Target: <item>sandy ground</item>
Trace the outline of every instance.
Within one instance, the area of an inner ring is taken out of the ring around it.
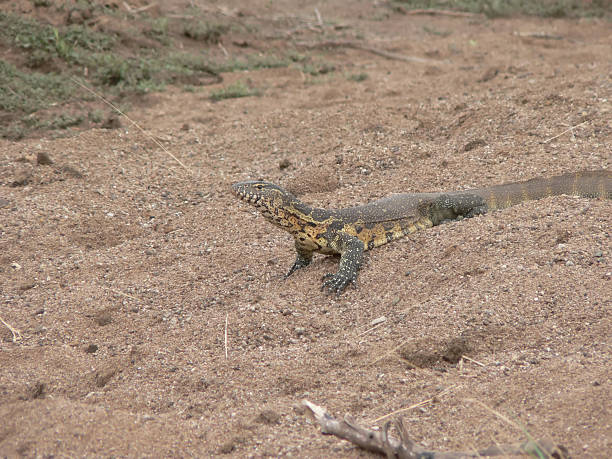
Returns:
[[[285,1],[251,6],[259,17],[300,17],[315,24],[315,5],[324,19],[361,34],[367,46],[428,62],[407,62],[345,47],[310,51],[336,70],[314,78],[292,67],[226,74],[222,83],[194,93],[173,89],[146,97],[129,115],[186,165],[188,172],[128,122],[113,130],[95,129],[56,139],[50,137],[0,142],[0,317],[22,333],[17,343],[6,326],[0,328],[0,457],[203,457],[224,454],[236,456],[370,457],[349,443],[322,435],[299,406],[304,397],[340,416],[349,413],[365,425],[383,425],[377,418],[433,397],[431,402],[402,413],[416,442],[437,450],[470,449],[525,439],[526,433],[565,445],[574,457],[609,457],[612,447],[611,202],[559,196],[431,229],[368,253],[357,287],[336,298],[319,291],[321,275],[336,269],[337,259],[318,256],[310,267],[282,280],[294,257],[292,240],[230,194],[232,182],[259,177],[282,184],[322,208],[360,204],[396,192],[452,190],[587,169],[610,168],[612,136],[612,27],[598,20],[502,19],[408,16],[364,2],[349,2],[342,11],[331,3]],[[261,96],[210,102],[209,91],[242,80],[261,90]],[[302,37],[267,40],[281,51]],[[518,428],[496,416],[481,403],[508,417]],[[53,164],[38,164],[39,153],[46,153]],[[362,82],[347,78],[360,72],[369,76]],[[307,31],[306,42],[323,38]]]

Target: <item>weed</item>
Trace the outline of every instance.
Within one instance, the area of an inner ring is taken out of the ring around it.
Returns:
[[[74,90],[73,85],[61,76],[53,74],[44,74],[36,72],[23,72],[7,62],[0,60],[0,110],[11,112],[31,113],[47,106],[53,102],[66,100],[73,96]]]
[[[288,58],[293,62],[298,63],[306,61],[309,58],[304,54],[299,53],[296,51],[292,51],[288,53]]]
[[[77,115],[78,116],[73,116],[65,114],[60,114],[58,117],[50,121],[49,121],[47,125],[40,127],[44,127],[48,129],[66,129],[72,126],[76,126],[82,123],[84,119],[83,116]]]
[[[225,99],[234,98],[247,97],[249,96],[260,95],[260,91],[249,88],[245,83],[241,82],[237,82],[233,84],[215,91],[211,91],[210,97],[212,101],[217,101]]]
[[[361,73],[355,74],[351,74],[347,76],[347,79],[351,81],[360,82],[364,81],[369,78],[368,74],[363,72]]]
[[[94,51],[98,52],[111,49],[115,42],[115,37],[90,30],[81,25],[72,25],[61,30],[14,14],[0,12],[0,40],[9,45],[14,45],[37,55],[30,62],[38,63],[50,60],[51,58],[58,57],[63,60],[82,65],[88,51]]]
[[[269,68],[287,67],[290,63],[286,60],[273,55],[270,56],[266,55],[258,55],[256,56],[249,56],[245,59],[233,59],[216,65],[216,70],[219,72],[229,72]]]
[[[327,74],[335,71],[335,65],[324,62],[315,62],[313,63],[303,63],[301,70],[303,73],[308,74],[312,76],[317,76]]]
[[[442,37],[446,37],[450,35],[452,33],[449,31],[442,31],[435,29],[435,28],[424,25],[423,27],[423,31],[432,35],[440,36]]]
[[[143,32],[147,35],[155,39],[167,47],[170,43],[170,39],[168,35],[168,19],[165,17],[162,17],[154,19],[150,22],[150,27]]]
[[[208,61],[203,56],[187,53],[170,53],[165,62],[166,70],[183,74],[204,73],[216,76],[218,75],[219,69]]]
[[[155,49],[118,50],[119,37],[113,33],[95,31],[85,24],[59,25],[54,27],[23,15],[0,11],[0,47],[11,50],[8,56],[20,55],[19,61],[21,68],[0,59],[0,114],[4,122],[0,127],[0,136],[18,139],[35,129],[61,129],[80,124],[84,118],[98,124],[102,119],[102,113],[87,111],[44,121],[44,109],[76,99],[91,100],[92,96],[76,90],[70,79],[70,75],[83,75],[87,81],[106,97],[133,92],[144,93],[163,89],[166,84],[175,84],[187,91],[197,91],[203,74],[208,82],[212,79],[222,81],[219,73],[267,68],[285,67],[294,62],[312,75],[320,75],[333,70],[333,66],[325,64],[307,64],[308,60],[305,56],[294,53],[286,57],[261,54],[214,62],[201,53],[177,53],[171,46],[171,18],[129,18],[137,23],[133,31],[144,29],[146,35],[160,43]],[[217,44],[229,29],[227,25],[205,22],[198,19],[188,19],[179,30],[184,36],[209,44]],[[211,93],[212,100],[258,95],[260,91],[250,88],[245,83],[238,83]],[[123,19],[124,15],[120,10],[111,6],[93,6],[88,0],[77,0],[74,5],[91,16],[92,11]],[[31,0],[37,8],[57,4],[56,10],[68,12],[69,2],[49,2],[45,0]],[[194,8],[193,17],[202,17],[202,12]],[[248,30],[248,25],[241,24],[242,29]]]
[[[197,20],[193,20],[186,23],[183,28],[183,35],[189,38],[207,43],[215,44],[219,43],[222,35],[228,30],[227,26],[219,24],[211,24]]]
[[[95,109],[91,111],[89,111],[87,116],[89,121],[93,123],[99,123],[103,121],[104,119],[104,112],[101,110]]]
[[[548,17],[570,17],[593,16],[601,17],[610,14],[609,0],[592,0],[587,2],[583,0],[547,0],[543,1],[521,0],[455,0],[451,3],[446,0],[395,0],[396,3],[408,8],[448,8],[449,4],[454,9],[476,13],[481,13],[491,17],[504,17],[521,14]]]

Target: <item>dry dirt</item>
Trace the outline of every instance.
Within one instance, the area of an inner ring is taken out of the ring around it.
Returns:
[[[381,416],[431,398],[430,403],[402,412],[416,441],[436,450],[472,449],[524,439],[526,433],[565,445],[574,457],[609,457],[612,447],[611,203],[565,196],[549,198],[425,231],[368,253],[357,287],[336,298],[319,291],[321,275],[336,269],[338,259],[322,257],[284,282],[283,275],[294,260],[292,240],[230,194],[232,182],[263,177],[297,191],[305,201],[327,208],[354,205],[397,192],[451,190],[587,169],[610,168],[612,77],[610,22],[594,20],[502,19],[408,16],[368,2],[284,2],[253,2],[242,16],[265,18],[305,18],[286,40],[278,30],[258,31],[280,50],[301,39],[318,40],[314,8],[338,29],[357,31],[368,46],[430,62],[406,62],[347,47],[311,51],[337,70],[315,78],[292,67],[226,74],[224,83],[192,93],[175,89],[149,96],[129,114],[189,168],[190,174],[146,136],[126,122],[117,130],[92,129],[69,137],[0,142],[0,317],[22,333],[15,343],[7,326],[0,329],[0,457],[56,457],[233,456],[370,457],[349,443],[322,435],[298,405],[304,397],[340,416],[349,413],[368,426]],[[210,102],[209,90],[244,80],[263,91],[261,96]],[[518,428],[496,416],[478,401],[508,417]],[[347,75],[368,74],[364,82],[347,79]],[[235,14],[238,4],[225,3],[227,14]],[[374,328],[371,321],[384,316],[386,320]]]

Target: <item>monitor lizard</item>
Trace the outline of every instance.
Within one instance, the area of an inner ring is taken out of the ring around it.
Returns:
[[[612,171],[600,170],[568,174],[547,178],[535,178],[531,180],[462,191],[397,194],[359,206],[335,210],[328,210],[309,206],[279,186],[265,181],[247,181],[234,184],[232,189],[242,200],[255,206],[267,220],[290,233],[295,239],[296,259],[285,278],[311,263],[314,252],[325,254],[340,254],[339,271],[324,275],[322,288],[340,294],[348,284],[355,284],[364,252],[412,233],[447,222],[486,213],[491,210],[502,209],[525,201],[562,194],[575,195],[583,197],[612,199]]]

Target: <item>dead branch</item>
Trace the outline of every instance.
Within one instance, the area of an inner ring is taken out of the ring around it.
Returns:
[[[410,459],[453,459],[487,457],[503,455],[515,455],[528,454],[539,457],[543,454],[549,457],[560,459],[569,457],[567,450],[563,446],[544,440],[529,441],[510,445],[499,445],[473,452],[446,452],[428,451],[417,445],[411,440],[406,426],[401,418],[395,423],[400,439],[390,436],[389,432],[391,425],[390,421],[384,424],[382,431],[373,430],[359,425],[347,414],[341,422],[331,416],[324,408],[305,400],[301,403],[308,409],[321,429],[322,433],[333,435],[339,438],[347,440],[366,450],[385,455],[389,458]]]
[[[129,14],[137,14],[148,10],[157,6],[157,3],[153,3],[137,8],[132,8],[128,3],[124,1],[123,4],[125,8]]]
[[[572,131],[576,128],[590,121],[590,119],[588,119],[584,121],[565,130],[559,134],[557,135],[547,139],[541,142],[542,144],[546,144],[568,132]]]
[[[532,33],[522,32],[514,32],[514,35],[523,38],[548,39],[546,40],[560,40],[564,39],[564,37],[559,35],[547,34],[549,33],[543,32],[536,32]]]
[[[299,42],[295,45],[305,48],[310,49],[339,48],[350,48],[364,51],[384,57],[391,60],[397,60],[407,62],[413,62],[431,64],[439,64],[443,63],[440,61],[412,56],[408,56],[390,52],[355,42],[349,41],[327,41],[315,43]]]
[[[0,321],[3,324],[11,331],[12,335],[12,339],[13,343],[16,343],[22,339],[22,337],[20,331],[5,321],[0,317]]]
[[[323,23],[322,17],[317,7],[315,7],[314,10],[318,25],[321,27],[323,27],[324,24]]]
[[[413,10],[406,10],[405,13],[407,15],[440,15],[454,17],[482,17],[482,14],[465,12],[461,12],[446,10],[422,9],[417,9]]]

